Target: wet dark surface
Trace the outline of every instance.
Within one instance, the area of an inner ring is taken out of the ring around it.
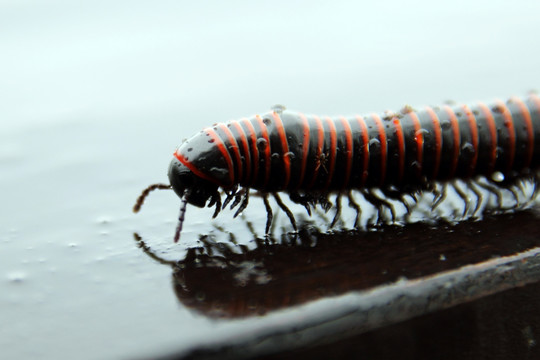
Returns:
[[[437,5],[426,2],[352,5],[347,2],[319,3],[190,3],[166,1],[155,4],[119,0],[85,3],[52,1],[3,2],[0,6],[0,201],[0,358],[35,359],[120,359],[217,354],[228,345],[231,354],[271,355],[269,348],[284,355],[324,353],[321,335],[335,351],[366,351],[374,356],[386,354],[375,338],[408,350],[403,333],[428,355],[430,347],[422,340],[427,327],[449,330],[442,338],[457,342],[464,326],[473,339],[497,335],[475,329],[495,329],[483,314],[501,313],[499,301],[515,301],[516,313],[510,307],[505,315],[532,319],[503,334],[520,355],[535,347],[519,341],[519,337],[538,341],[537,314],[531,303],[522,306],[520,290],[535,289],[535,250],[539,239],[536,210],[458,224],[412,224],[365,233],[350,232],[351,214],[346,211],[333,232],[326,232],[333,212],[306,217],[304,209],[293,208],[305,230],[291,237],[288,221],[278,209],[271,242],[264,243],[265,210],[261,200],[253,197],[243,216],[233,220],[230,210],[211,221],[212,209],[188,208],[180,244],[172,244],[180,200],[170,190],[153,193],[137,216],[130,212],[136,198],[147,184],[166,181],[167,167],[176,145],[205,126],[266,111],[277,102],[306,113],[341,115],[398,109],[406,105],[438,104],[450,99],[463,102],[523,95],[540,85],[537,39],[539,5],[524,1],[505,6],[486,2]],[[441,215],[423,208],[412,220],[434,220]],[[469,297],[441,290],[447,282],[449,289],[465,289]],[[491,354],[480,341],[472,354]],[[167,265],[148,257],[141,243]],[[447,322],[464,315],[463,327]],[[360,337],[359,348],[350,347]],[[445,348],[441,340],[432,346]]]
[[[221,243],[205,239],[205,246],[191,248],[184,258],[177,262],[169,261],[166,265],[171,267],[173,287],[180,303],[209,317],[230,318],[264,315],[269,312],[323,298],[345,294],[351,291],[361,291],[405,279],[412,280],[474,264],[540,247],[540,215],[535,211],[530,210],[507,215],[489,216],[482,221],[465,221],[454,226],[441,224],[437,226],[421,224],[412,224],[405,227],[383,227],[379,231],[321,234],[312,229],[302,229],[297,236],[290,235],[281,240],[267,239],[254,239],[257,245],[253,250],[235,246],[229,242]],[[150,256],[154,256],[139,236],[136,240]]]

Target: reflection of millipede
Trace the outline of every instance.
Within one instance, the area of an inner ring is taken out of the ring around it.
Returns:
[[[486,193],[494,196],[499,209],[503,210],[502,191],[508,191],[515,199],[512,209],[522,206],[521,197],[526,196],[530,202],[537,196],[539,178],[537,171],[540,166],[540,97],[532,93],[525,99],[512,98],[506,102],[496,101],[491,107],[481,103],[472,105],[413,108],[406,106],[399,113],[336,118],[309,116],[277,107],[271,112],[248,119],[217,124],[202,131],[184,142],[175,152],[169,170],[170,185],[154,184],[145,189],[134,206],[134,212],[138,212],[146,196],[154,189],[174,189],[182,201],[175,241],[179,239],[187,203],[199,206],[215,206],[214,217],[231,202],[231,209],[238,207],[235,217],[248,206],[250,189],[257,190],[262,197],[267,212],[266,233],[268,234],[273,215],[268,199],[271,194],[278,205],[288,216],[292,225],[296,230],[296,219],[277,193],[285,191],[293,202],[303,205],[309,214],[318,204],[326,211],[332,206],[328,195],[336,194],[335,211],[332,227],[340,216],[342,196],[347,196],[350,205],[356,212],[355,226],[358,226],[361,208],[350,191],[357,189],[376,209],[378,221],[384,218],[384,211],[388,209],[394,222],[396,216],[392,201],[401,202],[409,213],[422,192],[433,193],[432,208],[437,207],[446,197],[448,186],[452,188],[465,204],[464,215],[471,208],[477,213]],[[528,196],[523,184],[530,180],[533,187]],[[221,201],[220,188],[226,193],[226,199]],[[475,195],[475,202],[468,197],[468,191]]]

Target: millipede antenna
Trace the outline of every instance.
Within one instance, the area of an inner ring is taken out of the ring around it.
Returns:
[[[133,207],[133,211],[134,213],[138,213],[143,204],[145,199],[149,194],[151,192],[154,190],[159,189],[172,189],[171,185],[163,184],[158,184],[153,184],[144,189],[141,194],[137,199],[135,204]]]
[[[179,240],[182,229],[187,205],[187,200],[185,195],[184,195],[181,200],[181,204],[178,221],[178,225],[177,225],[174,237],[174,241],[176,244]]]

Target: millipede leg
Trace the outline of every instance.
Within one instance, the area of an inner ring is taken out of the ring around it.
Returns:
[[[370,189],[363,192],[363,194],[367,201],[376,207],[378,211],[377,219],[377,223],[380,224],[382,223],[384,213],[383,212],[383,206],[389,209],[391,213],[392,222],[395,222],[396,217],[394,208],[393,204],[386,200],[379,197]]]
[[[503,209],[502,195],[499,188],[488,183],[480,182],[478,182],[477,185],[488,191],[490,193],[494,195],[496,199],[497,206],[499,209]]]
[[[341,194],[338,193],[336,196],[336,211],[334,217],[330,226],[330,228],[333,228],[337,221],[340,216],[341,212]]]
[[[320,195],[317,200],[318,203],[324,211],[326,213],[331,209],[333,205],[329,200],[329,194],[324,194],[326,195]]]
[[[295,231],[297,231],[296,222],[294,216],[288,207],[283,203],[281,199],[277,193],[272,193],[278,205],[286,214],[288,216],[291,223]]]
[[[436,192],[435,198],[434,198],[431,206],[431,210],[433,211],[446,199],[447,191],[447,184],[443,184],[442,186],[442,190],[441,191],[435,190]]]
[[[469,181],[468,184],[468,186],[475,195],[477,198],[477,202],[474,210],[472,214],[473,218],[475,216],[479,209],[481,204],[483,203],[483,196],[482,194],[476,186],[474,181]]]
[[[411,214],[411,209],[410,205],[406,199],[404,194],[401,192],[390,189],[381,189],[384,195],[390,199],[394,200],[399,202],[405,207],[407,216]],[[416,205],[417,199],[413,192],[409,193],[409,194],[415,203]]]
[[[512,195],[515,201],[514,209],[515,208],[519,208],[520,206],[519,194],[518,193],[519,188],[516,187],[518,186],[513,185],[509,187],[508,186],[508,190]]]
[[[231,210],[235,208],[243,199],[245,194],[245,189],[242,189],[235,194],[233,203],[231,204],[230,209]]]
[[[465,204],[462,216],[464,218],[469,211],[470,207],[470,199],[464,190],[462,189],[461,188],[457,182],[453,182],[452,185],[457,194],[461,197]]]
[[[216,192],[212,197],[210,202],[208,206],[210,207],[211,206],[214,204],[215,204],[215,210],[213,215],[212,218],[216,218],[219,213],[220,213],[221,207],[221,197],[219,193],[220,192]]]
[[[267,213],[267,219],[265,229],[265,235],[268,236],[269,234],[270,227],[272,223],[273,217],[273,212],[268,200],[268,195],[266,194],[263,195],[263,200]]]
[[[538,179],[534,175],[530,180],[532,187],[532,189],[531,193],[525,203],[521,204],[523,208],[528,207],[531,203],[535,201],[538,194],[538,189],[539,191],[538,184]],[[526,197],[525,191],[522,187],[522,192]]]
[[[236,218],[247,206],[249,202],[249,190],[245,190],[243,198],[241,204],[234,215],[233,218]]]
[[[352,193],[350,190],[348,194],[349,206],[355,209],[356,211],[356,217],[354,225],[355,228],[358,228],[358,225],[360,221],[361,214],[361,210],[360,206],[356,203],[352,195]]]
[[[225,209],[229,202],[235,197],[237,190],[237,186],[236,184],[233,188],[228,191],[226,191],[226,195],[227,195],[223,203],[222,208],[223,209]]]
[[[289,196],[290,200],[305,207],[306,210],[308,214],[308,216],[311,216],[310,200],[307,196],[303,196],[296,192],[293,192],[289,194]]]
[[[532,181],[533,187],[533,191],[531,197],[531,201],[534,201],[537,197],[540,191],[540,178],[538,174],[535,174],[533,177]]]

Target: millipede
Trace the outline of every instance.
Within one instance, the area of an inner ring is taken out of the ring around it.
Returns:
[[[535,199],[539,190],[540,142],[540,97],[534,92],[523,98],[513,97],[506,101],[497,100],[490,104],[426,106],[419,108],[405,106],[400,111],[347,117],[324,117],[289,111],[278,105],[267,113],[211,126],[186,140],[176,149],[168,170],[169,184],[153,184],[146,188],[136,201],[133,211],[138,213],[148,193],[156,189],[173,189],[181,199],[180,213],[174,239],[179,239],[188,203],[200,207],[215,207],[214,218],[230,204],[230,209],[237,207],[234,218],[249,206],[250,192],[261,197],[267,213],[265,233],[269,233],[274,214],[268,198],[272,197],[289,219],[293,229],[297,229],[295,217],[280,197],[280,193],[286,193],[291,201],[304,206],[309,216],[318,206],[325,211],[335,207],[331,228],[339,218],[344,197],[356,212],[355,228],[357,227],[362,209],[351,193],[357,190],[377,211],[377,218],[382,220],[386,209],[394,222],[396,218],[393,202],[400,202],[410,214],[421,194],[432,193],[432,210],[445,200],[448,188],[452,188],[465,203],[464,214],[473,205],[475,214],[486,196],[493,196],[498,210],[511,210],[523,207]],[[515,200],[512,206],[503,206],[503,192],[508,192]],[[476,196],[476,204],[467,196],[467,190]],[[532,183],[532,190],[526,195],[526,182]]]

